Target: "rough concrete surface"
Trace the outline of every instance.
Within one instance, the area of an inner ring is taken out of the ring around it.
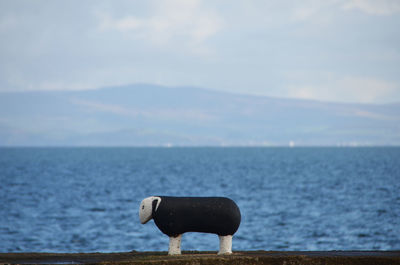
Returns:
[[[186,264],[190,265],[207,264],[228,264],[247,265],[252,264],[295,265],[299,264],[303,265],[312,264],[361,264],[365,265],[374,264],[400,264],[400,251],[315,251],[311,252],[293,251],[237,251],[230,255],[216,255],[216,252],[198,251],[184,251],[182,255],[172,256],[168,256],[166,252],[133,252],[109,253],[0,253],[0,264],[154,264],[152,265],[161,264],[165,265],[170,264]]]

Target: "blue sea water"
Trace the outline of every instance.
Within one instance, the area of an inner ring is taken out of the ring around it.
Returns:
[[[381,148],[0,148],[0,252],[75,252],[168,251],[168,238],[159,231],[152,221],[144,225],[139,223],[138,208],[142,199],[151,195],[191,196],[226,196],[232,198],[239,205],[242,215],[241,225],[233,240],[233,250],[400,250],[400,148]],[[183,235],[182,250],[218,250],[218,236],[210,234],[188,233]]]

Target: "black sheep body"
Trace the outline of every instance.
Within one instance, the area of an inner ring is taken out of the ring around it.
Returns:
[[[220,236],[233,235],[238,229],[241,219],[240,211],[236,204],[230,199],[222,197],[175,197],[159,196],[162,199],[156,212],[153,206],[153,219],[158,228],[165,234],[169,236],[176,236],[188,232],[196,232],[213,233]]]

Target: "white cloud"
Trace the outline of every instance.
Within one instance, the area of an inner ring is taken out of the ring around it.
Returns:
[[[329,21],[329,19],[334,20],[338,18],[335,11],[340,10],[358,10],[371,15],[390,15],[400,13],[400,0],[378,0],[380,1],[372,0],[327,0],[323,1],[315,0],[300,1],[296,6],[295,2],[288,10],[292,12],[291,18],[293,22],[310,21],[318,24],[322,21]]]
[[[202,6],[201,1],[197,0],[170,0],[168,1],[152,1],[152,14],[147,17],[127,16],[119,18],[113,17],[108,14],[100,14],[99,17],[101,18],[100,29],[104,31],[109,30],[116,30],[137,38],[148,40],[154,44],[163,45],[175,41],[188,41],[193,44],[200,44],[216,34],[223,28],[223,20],[215,11],[206,8]]]
[[[327,75],[323,78],[316,77],[317,83],[298,85],[290,85],[288,88],[288,96],[296,98],[310,99],[326,101],[348,102],[367,103],[372,103],[387,102],[387,99],[399,92],[399,87],[397,84],[383,80],[369,77],[357,77],[353,76],[345,77],[337,77],[333,75]]]
[[[300,3],[299,1],[297,5],[291,5],[292,13],[292,18],[295,22],[298,21],[309,20],[307,19],[315,18],[315,16],[317,16],[321,17],[321,15],[325,16],[331,12],[333,7],[337,6],[338,2],[338,0],[326,0],[322,1],[316,0],[307,0],[305,1],[301,1]]]
[[[318,12],[318,7],[314,6],[304,6],[294,9],[293,13],[293,17],[295,21],[300,21],[305,20],[311,17]]]
[[[380,1],[374,0],[351,0],[344,2],[346,3],[342,7],[347,10],[357,9],[362,11],[368,14],[375,15],[388,15],[396,13],[400,13],[400,1],[398,0],[378,0]]]
[[[344,0],[264,1],[260,0],[238,1],[168,0],[77,1],[73,0],[60,3],[33,4],[29,1],[0,1],[0,90],[57,89],[84,89],[133,83],[153,83],[172,86],[192,85],[243,93],[250,93],[282,97],[287,96],[286,84],[290,82],[289,91],[291,96],[344,101],[357,101],[357,95],[365,102],[377,97],[383,103],[383,95],[389,95],[385,102],[400,101],[400,86],[393,92],[394,83],[382,81],[386,79],[399,84],[399,38],[396,26],[399,22],[400,0],[392,1]],[[308,72],[302,77],[286,78],[285,73],[303,69]],[[359,16],[354,13],[371,14],[397,14],[389,19],[376,16]],[[355,86],[364,88],[367,93],[353,93],[345,90]],[[330,71],[334,76],[321,76],[321,71]],[[375,78],[363,78],[362,74],[372,74]],[[339,77],[345,75],[354,77]]]

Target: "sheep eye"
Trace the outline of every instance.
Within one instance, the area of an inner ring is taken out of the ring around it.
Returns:
[[[142,209],[143,210],[145,208],[143,204]]]

